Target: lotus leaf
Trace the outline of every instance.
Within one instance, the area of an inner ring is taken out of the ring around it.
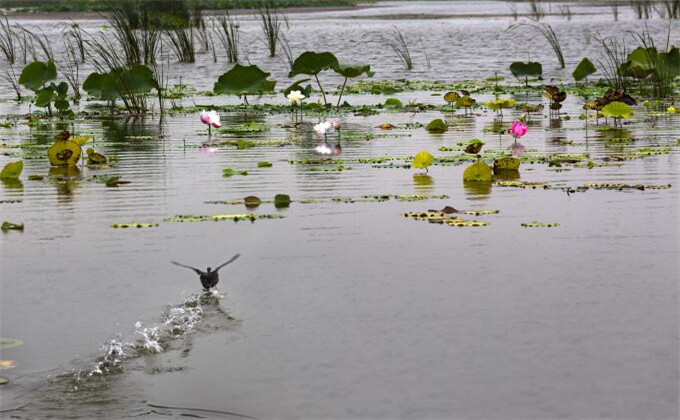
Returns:
[[[370,69],[370,65],[357,65],[343,64],[336,61],[331,67],[335,72],[342,76],[346,78],[355,78],[360,76],[365,73],[367,77],[371,77],[375,74]]]
[[[243,201],[246,207],[251,208],[259,206],[261,203],[261,199],[255,196],[246,196]]]
[[[423,169],[427,169],[431,165],[435,158],[427,151],[422,151],[415,155],[413,162],[413,167]]]
[[[576,68],[572,74],[573,77],[577,82],[582,80],[593,74],[597,71],[593,63],[587,58],[583,58]]]
[[[22,71],[19,78],[18,83],[23,86],[35,92],[37,91],[48,82],[57,78],[57,72],[55,63],[52,61],[48,61],[47,63],[36,61],[27,65]]]
[[[457,101],[461,96],[456,92],[449,92],[444,95],[444,100],[448,103],[453,103]]]
[[[223,176],[226,177],[230,177],[234,175],[240,175],[244,176],[249,174],[246,170],[235,170],[230,168],[226,168],[224,169],[223,170]]]
[[[76,166],[81,156],[81,148],[79,144],[70,140],[57,140],[48,150],[48,155],[51,165],[56,166]]]
[[[312,91],[312,86],[308,83],[304,88],[302,84],[312,79],[309,78],[305,78],[296,81],[283,91],[283,95],[287,97],[292,91],[298,91],[307,98],[311,97]]]
[[[435,133],[443,133],[447,131],[448,131],[448,125],[441,119],[434,119],[425,127],[428,132]]]
[[[384,106],[387,108],[403,108],[403,104],[399,99],[395,98],[389,98],[385,100]]]
[[[285,194],[277,194],[274,198],[274,204],[276,208],[282,208],[289,207],[289,206],[291,202],[290,196]]]
[[[0,230],[4,231],[13,230],[18,230],[23,231],[24,229],[24,224],[22,223],[14,223],[6,221],[0,226]],[[1,349],[3,347],[1,346],[0,346]]]
[[[257,162],[257,167],[271,167],[274,165],[270,162],[263,161],[261,162]]]
[[[18,179],[22,172],[24,166],[23,161],[17,161],[15,162],[11,162],[6,164],[0,173],[0,179]]]
[[[495,174],[497,171],[506,170],[518,170],[521,162],[520,159],[513,157],[502,157],[504,158],[495,159],[493,170]]]
[[[213,89],[216,94],[228,94],[237,95],[260,94],[272,92],[277,82],[266,80],[272,74],[265,72],[255,65],[243,66],[237,63],[232,69],[220,76],[215,84]]]
[[[289,73],[289,78],[299,74],[316,75],[322,71],[338,65],[338,60],[332,53],[328,52],[317,53],[310,51],[306,51],[296,58],[293,63],[291,70]]]
[[[483,161],[479,161],[465,169],[463,176],[463,181],[491,181],[493,177],[492,169]]]
[[[625,119],[630,118],[633,114],[632,110],[629,106],[622,102],[614,101],[602,108],[601,113],[606,117],[621,118]]]
[[[542,76],[542,65],[538,62],[526,62],[528,63],[520,62],[513,62],[510,66],[510,70],[513,75],[518,78],[537,77]]]

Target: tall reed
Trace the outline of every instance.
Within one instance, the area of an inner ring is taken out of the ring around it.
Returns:
[[[213,29],[225,50],[229,63],[235,63],[239,61],[239,41],[240,37],[239,28],[239,24],[233,20],[226,10],[223,15],[217,16],[213,22]]]
[[[258,11],[261,22],[261,26],[265,37],[265,42],[269,50],[270,57],[275,57],[276,53],[277,45],[283,25],[281,21],[282,20],[276,9],[272,9],[268,6],[265,6],[265,8]]]
[[[603,75],[610,86],[616,89],[620,89],[626,91],[628,87],[628,80],[621,73],[621,67],[627,60],[628,52],[624,41],[620,42],[613,38],[604,38],[597,34],[594,39],[600,43],[603,49],[602,58],[598,60],[598,63]]]
[[[394,25],[393,31],[390,38],[386,38],[386,42],[393,50],[397,55],[400,60],[406,69],[411,70],[413,67],[413,63],[409,49],[408,44],[404,37],[403,33]]]
[[[0,79],[6,81],[14,91],[19,102],[22,100],[20,84],[18,82],[18,76],[14,70],[13,65],[1,65],[2,71],[0,74]]]
[[[540,22],[536,21],[532,23],[524,22],[511,25],[507,30],[510,31],[524,27],[528,28],[541,35],[546,39],[552,48],[559,62],[561,70],[565,68],[565,62],[559,41],[556,34],[550,24]]]
[[[16,57],[15,52],[15,38],[16,36],[10,25],[6,16],[4,18],[4,22],[0,18],[0,50],[10,65],[14,65]]]

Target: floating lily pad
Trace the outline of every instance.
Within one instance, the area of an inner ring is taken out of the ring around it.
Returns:
[[[525,222],[521,223],[522,228],[523,227],[555,227],[559,226],[559,223],[549,222],[539,222],[533,221],[535,222]]]
[[[488,222],[474,220],[470,221],[453,215],[450,213],[428,210],[430,211],[404,213],[403,216],[415,219],[416,220],[426,221],[430,223],[441,224],[458,227],[469,226],[489,226]]]
[[[2,377],[0,377],[0,386],[2,385],[6,385],[10,382],[8,378]]]
[[[20,340],[8,338],[0,338],[0,349],[3,349],[16,347],[21,345],[24,343]]]
[[[448,125],[441,119],[434,119],[425,127],[428,132],[433,133],[443,133],[447,131],[448,131]]]
[[[249,173],[245,170],[235,170],[230,168],[227,168],[223,169],[223,177],[230,177],[236,175],[246,176]]]
[[[28,178],[29,181],[42,181],[44,178],[45,177],[41,175],[37,175],[33,174],[34,175],[29,175]]]
[[[283,194],[277,194],[274,198],[274,204],[276,208],[285,208],[290,206],[291,200],[289,195]]]
[[[111,224],[112,228],[146,228],[157,227],[160,225],[157,223],[151,223],[133,222],[130,222],[126,223],[117,223]]]
[[[272,162],[269,162],[263,161],[261,162],[257,162],[257,167],[271,167],[273,166]]]
[[[395,98],[389,98],[385,100],[384,106],[387,108],[403,108],[403,104],[399,99]]]
[[[163,220],[167,222],[195,222],[218,221],[232,220],[236,222],[243,220],[247,220],[254,221],[258,219],[276,219],[284,217],[277,214],[264,214],[242,213],[240,214],[229,214],[207,215],[177,215]]]
[[[247,208],[254,208],[260,205],[261,203],[261,199],[255,196],[248,196],[243,199],[243,202]]]
[[[484,161],[479,161],[465,169],[463,176],[463,181],[491,181],[493,178],[493,173],[491,168]]]
[[[24,224],[22,223],[16,224],[11,222],[5,221],[4,221],[0,227],[0,230],[4,231],[15,230],[23,231],[24,229]]]

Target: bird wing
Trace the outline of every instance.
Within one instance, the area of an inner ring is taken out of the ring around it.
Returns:
[[[231,263],[241,256],[239,255],[241,254],[236,254],[228,261],[222,264],[215,269],[214,272],[216,272],[223,267]]]
[[[180,263],[175,261],[171,261],[172,264],[182,267],[191,269],[200,275],[205,274],[207,274],[196,268],[186,265]]]

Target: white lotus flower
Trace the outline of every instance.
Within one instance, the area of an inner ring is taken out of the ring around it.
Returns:
[[[331,130],[332,126],[330,122],[325,121],[320,123],[319,123],[314,126],[314,130],[319,136],[324,135],[329,131]]]
[[[303,99],[305,99],[305,95],[302,94],[301,91],[291,91],[287,96],[288,99],[291,105],[300,106],[302,102]]]

